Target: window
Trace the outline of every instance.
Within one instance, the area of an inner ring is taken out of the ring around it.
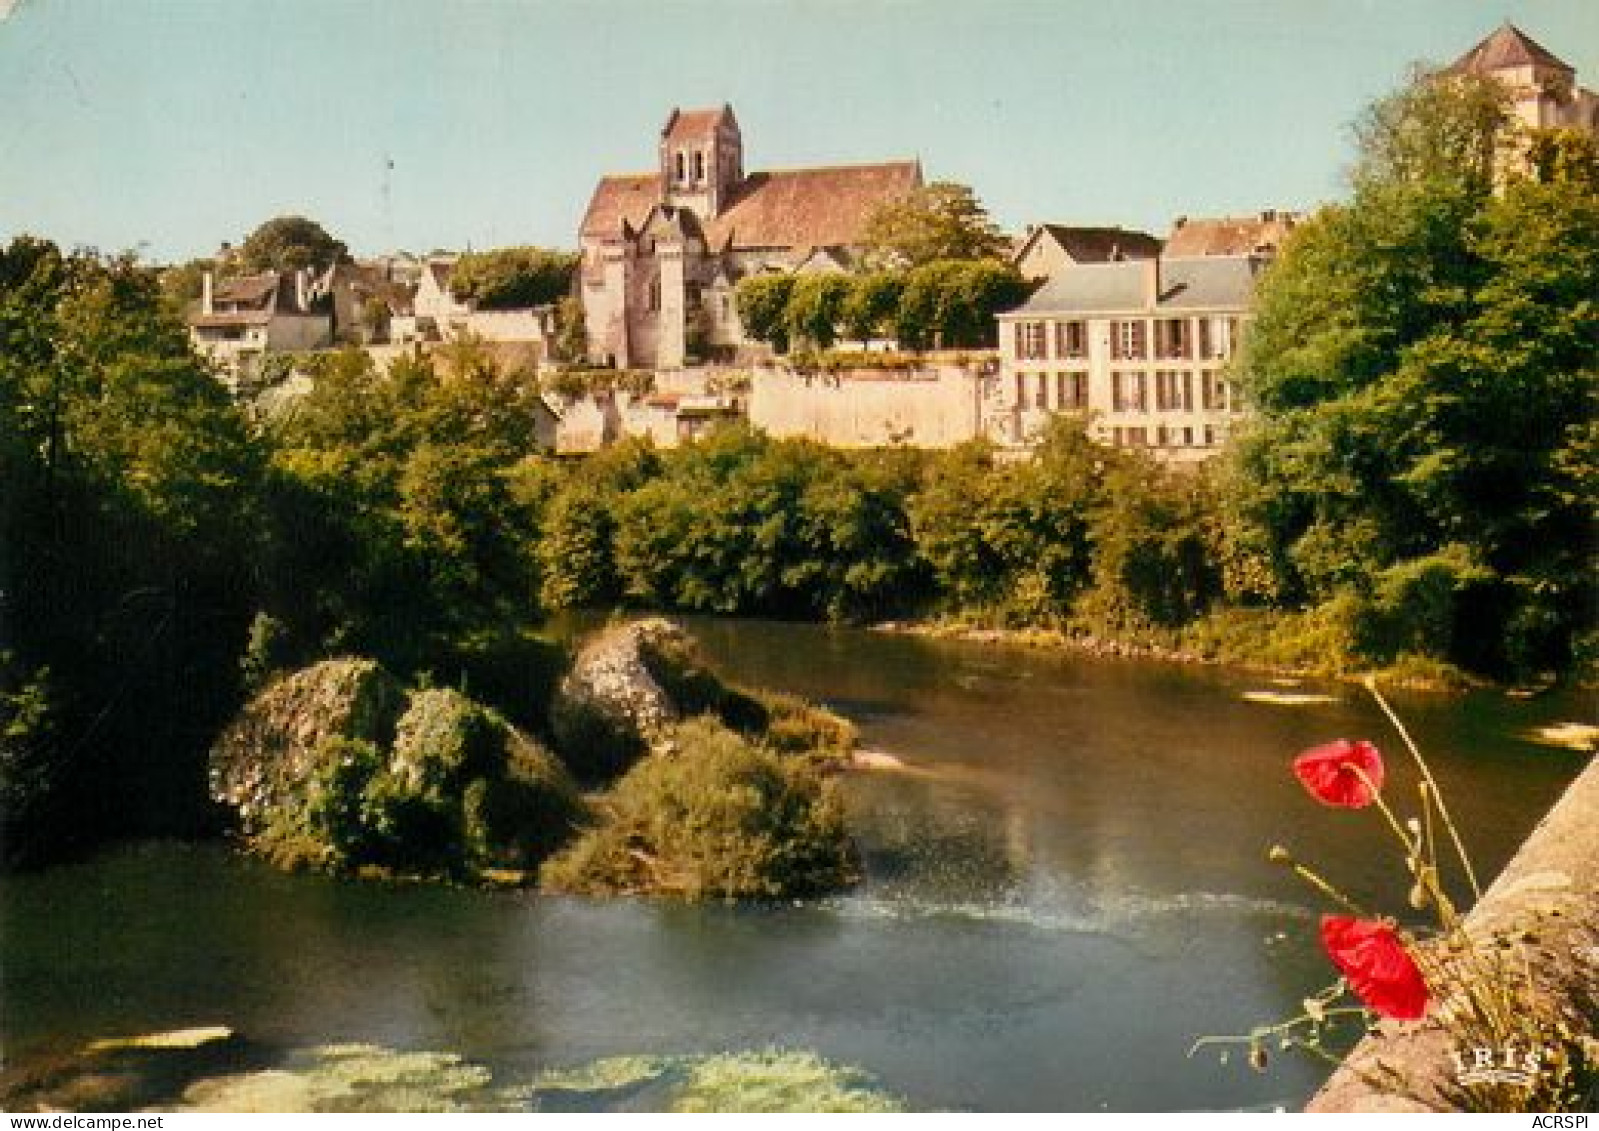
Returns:
[[[1216,443],[1216,430],[1214,426],[1207,424],[1204,428],[1204,445],[1207,447],[1214,447]]]
[[[1082,359],[1087,357],[1087,344],[1086,323],[1082,321],[1055,322],[1056,356],[1060,358]]]
[[[659,311],[661,303],[661,289],[659,279],[651,279],[648,292],[648,309],[652,311]]]
[[[1182,379],[1185,375],[1175,371],[1158,371],[1156,375],[1156,407],[1158,411],[1174,411],[1182,408]]]
[[[1188,318],[1169,318],[1156,321],[1156,347],[1157,357],[1161,359],[1188,359],[1191,355],[1190,324]]]
[[[1182,430],[1182,442],[1184,447],[1192,447],[1194,443],[1194,431],[1192,427],[1184,427]]]
[[[694,178],[696,182],[703,182],[705,179],[705,157],[703,151],[696,151],[694,155]]]
[[[1170,435],[1167,426],[1162,425],[1158,427],[1156,434],[1156,440],[1157,446],[1165,447],[1169,445],[1170,441]]]
[[[1024,360],[1036,360],[1046,357],[1045,323],[1038,321],[1016,323],[1017,358]]]
[[[1146,325],[1143,320],[1113,321],[1111,325],[1112,349],[1112,358],[1118,360],[1143,360],[1146,355]]]
[[[1185,371],[1182,375],[1181,407],[1183,411],[1193,411],[1193,372]]]
[[[1043,410],[1048,409],[1048,375],[1040,372],[1037,376],[1035,402],[1035,408]]]
[[[1015,392],[1014,403],[1017,408],[1025,407],[1025,374],[1017,373],[1015,376]]]
[[[1056,373],[1057,409],[1063,411],[1081,410],[1087,408],[1087,389],[1088,373]]]
[[[1147,430],[1143,427],[1133,427],[1126,430],[1127,442],[1129,446],[1147,446],[1148,441]]]
[[[1225,408],[1224,385],[1215,371],[1209,370],[1201,372],[1201,404],[1203,409],[1209,411],[1217,411]]]
[[[1198,357],[1203,360],[1223,360],[1231,356],[1233,343],[1236,338],[1237,318],[1206,317],[1199,320],[1199,344]]]
[[[687,179],[686,173],[685,158],[684,152],[680,150],[675,153],[675,181],[679,184],[685,183]]]
[[[1112,407],[1114,411],[1143,411],[1147,408],[1145,373],[1112,371]]]

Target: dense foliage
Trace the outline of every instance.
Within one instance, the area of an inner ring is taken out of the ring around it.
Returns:
[[[1541,149],[1558,155],[1535,177],[1508,175],[1502,160],[1515,137],[1498,92],[1476,84],[1421,83],[1378,105],[1368,118],[1353,200],[1321,210],[1294,237],[1261,289],[1241,376],[1258,421],[1239,450],[1237,486],[1244,536],[1259,554],[1261,590],[1275,602],[1336,609],[1358,653],[1381,659],[1420,653],[1496,673],[1567,668],[1593,647],[1594,422],[1599,374],[1599,208],[1591,142],[1540,138]]]
[[[261,542],[260,488],[266,462],[221,386],[190,353],[182,327],[166,311],[153,273],[126,260],[62,253],[52,244],[23,237],[0,250],[0,576],[0,722],[6,803],[0,810],[5,854],[24,856],[45,829],[55,845],[140,828],[179,831],[195,827],[201,816],[204,747],[225,715],[252,599]]]
[[[908,268],[942,260],[975,260],[1003,258],[1008,249],[1008,242],[970,186],[949,182],[934,182],[921,187],[904,198],[882,202],[867,217],[862,241],[874,263],[885,267]]]
[[[829,349],[842,335],[862,342],[885,336],[896,338],[907,349],[990,347],[996,343],[995,315],[1018,305],[1028,296],[1028,284],[1013,267],[1000,261],[948,259],[929,262],[907,270],[893,270],[856,274],[754,275],[739,281],[734,293],[744,332],[784,353],[794,346]]]
[[[542,866],[540,883],[551,890],[591,893],[667,893],[690,899],[788,897],[830,892],[848,884],[856,871],[837,786],[806,761],[783,757],[747,740],[708,716],[681,723],[673,731],[670,751],[645,756],[598,804],[602,816],[594,827]]]
[[[320,271],[349,259],[347,246],[331,235],[316,221],[301,216],[283,216],[266,221],[248,235],[239,249],[239,268],[245,272],[288,271],[310,268]]]
[[[510,247],[482,252],[468,252],[460,256],[450,277],[450,287],[457,300],[474,300],[479,308],[487,310],[522,308],[557,303],[571,295],[573,281],[579,258],[576,254],[533,247]]]

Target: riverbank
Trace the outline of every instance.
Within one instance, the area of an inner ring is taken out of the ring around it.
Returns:
[[[1406,657],[1384,668],[1356,669],[1344,654],[1331,662],[1285,662],[1266,658],[1271,649],[1263,643],[1256,650],[1238,643],[1235,625],[1230,643],[1222,643],[1222,632],[1199,633],[1199,643],[1187,644],[1174,632],[1172,644],[1150,639],[1105,636],[1090,632],[1032,626],[1017,628],[986,626],[955,617],[937,617],[923,620],[890,620],[868,626],[872,632],[1020,648],[1066,650],[1096,659],[1135,660],[1177,664],[1215,666],[1282,679],[1329,679],[1356,683],[1372,677],[1389,686],[1409,690],[1448,694],[1496,688],[1515,698],[1526,698],[1553,688],[1553,680],[1530,688],[1499,685],[1446,663],[1422,657]]]

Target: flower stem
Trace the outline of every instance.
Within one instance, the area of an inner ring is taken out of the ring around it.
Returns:
[[[1482,893],[1477,877],[1457,828],[1446,806],[1441,792],[1425,759],[1403,723],[1378,689],[1375,679],[1368,676],[1364,682],[1367,689],[1381,708],[1404,742],[1430,790],[1431,799],[1437,804],[1439,815],[1450,835],[1454,847],[1472,891],[1474,900],[1480,900]]]

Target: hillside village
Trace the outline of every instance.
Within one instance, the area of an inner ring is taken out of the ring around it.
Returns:
[[[188,318],[192,338],[236,389],[258,391],[268,357],[285,355],[266,382],[279,400],[310,387],[294,358],[353,345],[381,364],[457,344],[483,351],[500,365],[539,375],[544,411],[539,441],[557,454],[582,454],[637,435],[667,448],[741,417],[775,437],[805,437],[838,447],[949,447],[979,437],[1018,455],[1032,446],[1055,414],[1081,415],[1100,444],[1145,450],[1164,463],[1192,465],[1217,453],[1246,407],[1226,373],[1250,316],[1254,286],[1305,213],[1271,206],[1249,216],[1177,217],[1162,234],[1042,218],[1005,240],[996,257],[1025,284],[1025,300],[988,311],[976,344],[898,342],[889,318],[851,342],[834,314],[819,342],[762,340],[741,318],[739,288],[745,280],[840,280],[821,289],[837,305],[851,281],[884,266],[868,256],[868,229],[880,213],[930,188],[919,160],[801,169],[745,170],[745,140],[732,106],[669,111],[658,138],[652,172],[601,175],[582,218],[567,296],[530,306],[480,301],[457,286],[458,254],[405,255],[256,274],[228,272],[237,250],[222,246]],[[1441,72],[1492,77],[1507,89],[1516,120],[1529,131],[1563,128],[1599,133],[1599,96],[1579,85],[1570,66],[1507,22]]]

